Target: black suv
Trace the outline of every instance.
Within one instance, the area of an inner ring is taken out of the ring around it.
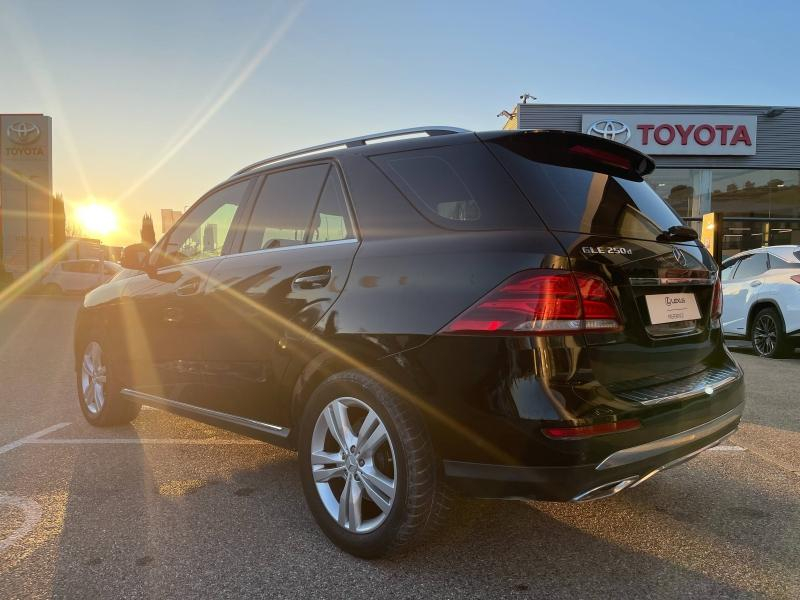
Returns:
[[[469,132],[447,127],[429,127],[347,140],[265,160],[245,168],[201,198],[152,249],[137,244],[124,249],[122,274],[87,295],[76,325],[75,361],[81,410],[92,425],[128,423],[145,403],[297,450],[305,497],[320,527],[340,548],[368,558],[409,547],[438,522],[451,491],[486,497],[518,497],[563,501],[592,500],[627,489],[715,444],[735,430],[743,409],[742,374],[722,342],[720,286],[713,258],[642,178],[655,167],[650,158],[626,146],[596,137],[560,131]]]

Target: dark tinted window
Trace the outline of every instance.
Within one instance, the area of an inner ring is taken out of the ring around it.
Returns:
[[[321,164],[269,174],[256,202],[246,233],[242,250],[244,252],[295,245],[304,243],[311,219],[330,165]]]
[[[731,279],[733,275],[739,260],[734,260],[724,264],[721,270],[721,281],[727,281]]]
[[[464,229],[497,229],[542,228],[541,223],[525,199],[497,161],[481,143],[473,143],[423,149],[373,156],[372,159],[422,214],[435,223],[449,228]]]
[[[671,208],[642,180],[636,181],[589,170],[550,164],[530,159],[520,153],[491,142],[490,146],[515,179],[547,225],[554,230],[570,231],[597,234],[618,235],[643,239],[654,239],[658,234],[674,225],[682,225],[681,221]]]
[[[341,182],[337,170],[332,168],[329,173],[311,224],[311,229],[309,237],[309,242],[318,242],[342,240],[354,237],[352,224],[348,212]]]
[[[766,253],[756,253],[741,257],[740,264],[734,275],[734,279],[737,280],[745,279],[759,275],[768,269]]]

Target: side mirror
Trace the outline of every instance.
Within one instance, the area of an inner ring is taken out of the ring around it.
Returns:
[[[123,268],[142,271],[149,271],[150,267],[149,263],[150,253],[148,246],[142,243],[138,243],[124,247],[121,256],[120,263]]]

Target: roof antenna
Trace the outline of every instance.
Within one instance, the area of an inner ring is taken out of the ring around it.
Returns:
[[[520,98],[522,104],[527,104],[529,99],[530,100],[537,100],[537,97],[534,96],[528,93],[524,93],[518,97]]]

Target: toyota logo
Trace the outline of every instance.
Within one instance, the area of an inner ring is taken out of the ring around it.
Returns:
[[[627,143],[631,136],[630,128],[625,124],[619,121],[611,120],[598,120],[590,125],[585,133],[622,143]]]
[[[41,133],[39,128],[36,124],[28,122],[18,122],[12,124],[8,127],[6,132],[9,139],[16,144],[25,145],[31,144],[35,142],[39,139]]]
[[[687,266],[687,260],[685,256],[681,250],[677,248],[673,247],[672,249],[672,253],[676,261],[680,266],[685,267]]]

